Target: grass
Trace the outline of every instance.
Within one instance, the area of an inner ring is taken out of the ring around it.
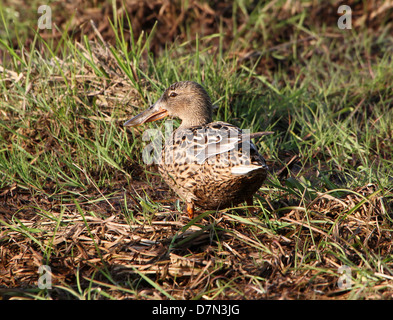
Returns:
[[[2,28],[1,35],[0,114],[0,296],[6,299],[375,299],[392,299],[393,277],[391,234],[393,230],[392,154],[393,114],[392,107],[392,25],[388,20],[378,26],[364,10],[369,25],[361,25],[351,30],[338,30],[334,14],[326,14],[325,24],[314,24],[318,8],[312,6],[293,14],[285,6],[278,3],[271,7],[262,3],[253,7],[246,1],[235,1],[230,15],[221,15],[214,31],[195,35],[192,13],[202,9],[194,4],[187,8],[189,23],[178,25],[179,39],[159,49],[162,25],[153,24],[148,32],[140,33],[128,27],[136,23],[130,15],[115,16],[107,26],[114,36],[105,38],[96,25],[90,25],[91,32],[74,38],[73,19],[57,30],[61,40],[57,42],[25,28],[25,22],[9,24],[18,8],[0,6]],[[142,163],[142,150],[150,141],[142,141],[143,130],[165,126],[157,122],[128,132],[121,124],[157,99],[168,84],[188,78],[205,84],[216,106],[215,118],[255,131],[274,131],[273,135],[263,137],[257,144],[271,168],[268,180],[254,198],[259,212],[251,216],[243,206],[215,212],[202,212],[190,222],[182,211],[183,206],[160,178],[155,166]],[[52,289],[38,289],[38,267],[49,264],[52,274]],[[338,287],[340,266],[349,266],[351,273],[351,287]]]

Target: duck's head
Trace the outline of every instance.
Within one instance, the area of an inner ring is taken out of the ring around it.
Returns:
[[[172,84],[153,105],[146,110],[124,123],[124,126],[130,126],[134,127],[147,122],[150,122],[162,119],[167,116],[172,117],[179,118],[182,120],[181,127],[185,128],[193,126],[203,125],[212,122],[212,104],[209,96],[204,88],[198,83],[191,81],[183,81]]]

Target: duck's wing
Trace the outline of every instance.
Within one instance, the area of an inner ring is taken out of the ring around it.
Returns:
[[[258,152],[255,146],[251,141],[251,138],[260,137],[260,133],[257,135],[251,135],[235,126],[224,122],[215,122],[204,126],[193,127],[176,132],[174,140],[176,144],[186,151],[187,159],[192,159],[199,164],[207,162],[213,165],[231,167],[231,174],[240,175],[247,174],[255,170],[266,169],[267,167],[264,159]]]
[[[260,138],[261,137],[266,135],[270,135],[274,133],[273,131],[263,131],[265,132],[261,132],[251,133],[250,135],[250,139]]]

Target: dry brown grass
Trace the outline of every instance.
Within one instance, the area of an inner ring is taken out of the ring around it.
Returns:
[[[7,205],[2,205],[1,212],[4,222],[19,229],[14,231],[2,226],[1,262],[0,266],[2,293],[5,297],[16,288],[24,294],[36,286],[38,279],[37,269],[45,260],[43,247],[52,250],[51,264],[54,286],[75,283],[77,274],[81,278],[82,286],[86,286],[94,279],[94,286],[101,285],[115,298],[166,298],[162,294],[145,283],[140,283],[134,294],[122,292],[119,288],[139,279],[141,274],[148,275],[168,293],[178,299],[196,298],[200,293],[220,299],[309,299],[344,298],[352,292],[337,289],[337,269],[343,264],[342,257],[345,256],[349,265],[374,271],[374,277],[379,276],[378,286],[369,286],[369,279],[364,279],[363,295],[373,299],[392,299],[391,277],[386,267],[390,264],[370,265],[376,256],[388,256],[392,252],[391,227],[386,224],[386,213],[392,212],[392,201],[388,202],[376,190],[375,185],[369,185],[343,197],[338,198],[325,194],[308,203],[305,208],[293,209],[287,213],[270,217],[270,223],[277,226],[283,223],[278,232],[272,232],[266,224],[256,217],[225,212],[207,216],[185,230],[186,222],[184,217],[179,220],[178,213],[166,210],[155,214],[144,215],[133,205],[128,209],[134,211],[133,222],[127,221],[119,206],[125,196],[131,204],[136,197],[120,191],[110,197],[110,205],[104,200],[94,203],[77,199],[82,209],[73,204],[61,205],[44,197],[34,197],[17,189],[12,190],[7,196]],[[56,287],[51,294],[53,298],[71,298],[62,290]],[[105,270],[111,275],[110,280],[97,270]],[[89,193],[90,199],[99,199],[101,195]],[[224,289],[214,289],[221,280]],[[44,216],[42,212],[50,212],[50,217]],[[335,248],[346,251],[342,255]],[[149,190],[148,185],[138,190]],[[35,235],[31,230],[41,230]],[[312,240],[316,245],[307,245]],[[265,279],[261,283],[254,279]],[[29,232],[34,238],[26,237]],[[94,216],[86,215],[94,211]],[[39,213],[35,208],[40,205]],[[57,219],[61,218],[59,227]]]

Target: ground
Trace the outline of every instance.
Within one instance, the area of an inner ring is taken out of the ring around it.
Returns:
[[[121,2],[109,1],[51,2],[52,29],[38,29],[38,0],[28,5],[7,0],[1,4],[0,111],[0,298],[5,299],[377,299],[393,299],[392,232],[393,228],[392,155],[393,114],[392,3],[387,1],[347,2],[351,10],[351,29],[340,29],[338,8],[343,2],[287,1],[264,2],[252,1],[217,2],[206,1],[170,2],[158,0]],[[164,123],[154,123],[134,129],[125,129],[122,123],[155,101],[169,84],[181,80],[193,80],[204,84],[216,106],[214,118],[256,131],[274,131],[256,142],[270,168],[268,179],[254,197],[255,215],[242,206],[217,212],[200,210],[191,222],[184,212],[184,205],[160,178],[155,164],[145,164],[142,159],[143,150],[149,142],[142,135],[146,129],[163,128]]]

